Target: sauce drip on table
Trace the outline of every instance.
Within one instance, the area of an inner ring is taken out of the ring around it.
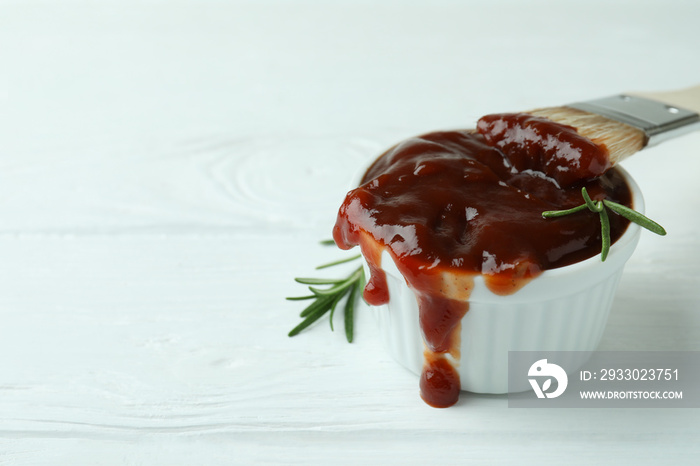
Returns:
[[[446,408],[457,401],[460,389],[459,375],[450,360],[459,360],[459,340],[461,320],[468,310],[468,300],[473,277],[481,273],[490,291],[502,295],[514,293],[544,270],[565,266],[599,254],[601,241],[598,215],[586,211],[553,220],[542,219],[541,212],[548,210],[566,209],[582,204],[581,187],[585,186],[594,200],[605,198],[630,206],[631,194],[621,175],[613,168],[592,177],[591,170],[606,166],[607,151],[584,138],[580,146],[571,133],[575,129],[536,118],[538,141],[527,127],[534,117],[513,114],[484,117],[478,124],[478,133],[471,130],[435,132],[401,142],[379,157],[367,171],[359,187],[348,193],[339,211],[333,234],[336,244],[345,250],[359,244],[369,265],[370,275],[364,294],[367,303],[378,305],[388,302],[389,295],[380,255],[386,249],[418,299],[420,323],[426,348],[424,369],[420,380],[421,396],[429,405]],[[628,225],[627,219],[611,214],[611,241],[617,240]],[[445,274],[460,277],[460,289],[445,289]],[[569,156],[573,153],[583,154],[578,160]],[[536,146],[545,147],[537,153]]]

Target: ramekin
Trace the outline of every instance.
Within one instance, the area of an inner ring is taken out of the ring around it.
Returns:
[[[624,234],[612,246],[604,263],[598,255],[565,267],[545,271],[514,294],[506,296],[495,295],[487,289],[481,276],[475,277],[473,290],[469,299],[469,309],[461,322],[461,358],[453,363],[460,376],[462,390],[476,393],[499,394],[508,393],[508,351],[593,351],[598,345],[603,334],[616,290],[625,265],[639,242],[640,226],[631,222]],[[419,313],[416,297],[397,268],[390,254],[384,250],[381,265],[386,274],[390,297],[388,304],[376,307],[374,313],[384,345],[394,360],[419,376],[424,363],[424,344],[419,323]],[[630,187],[634,210],[644,213],[644,202],[639,187],[627,172],[618,167]]]

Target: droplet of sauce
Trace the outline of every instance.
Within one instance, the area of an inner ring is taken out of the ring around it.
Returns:
[[[600,252],[600,225],[586,211],[554,221],[543,219],[541,213],[546,210],[567,209],[581,204],[581,187],[585,187],[594,200],[605,198],[631,207],[631,194],[620,173],[608,164],[606,150],[577,135],[573,128],[522,114],[484,116],[477,126],[479,132],[469,130],[437,132],[403,141],[379,157],[367,171],[359,187],[349,192],[340,208],[333,234],[336,244],[345,250],[359,244],[369,267],[370,277],[363,296],[368,302],[377,306],[390,300],[385,273],[381,267],[382,252],[387,251],[417,298],[421,331],[425,344],[425,363],[420,380],[421,397],[432,407],[449,407],[458,401],[460,390],[459,373],[449,360],[459,360],[461,322],[469,307],[468,299],[476,276],[481,274],[487,287],[495,294],[504,295],[514,293],[545,270],[564,266],[592,257]],[[610,215],[611,239],[616,241],[627,227],[628,221],[617,215]]]
[[[421,396],[426,403],[434,407],[441,408],[449,407],[455,404],[459,397],[460,389],[460,383],[459,376],[456,370],[447,360],[444,355],[431,352],[426,352],[425,360],[425,365],[420,377],[420,390]]]

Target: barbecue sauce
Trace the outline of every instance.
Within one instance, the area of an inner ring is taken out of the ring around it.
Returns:
[[[561,186],[568,186],[584,179],[592,179],[605,173],[611,166],[607,152],[586,137],[579,135],[575,128],[560,124],[554,124],[548,119],[525,114],[496,114],[482,117],[477,124],[478,131],[483,134],[487,143],[500,149],[506,153],[511,164],[519,171],[531,169],[541,171],[555,180]]]
[[[381,261],[382,251],[387,250],[418,300],[420,324],[425,344],[425,364],[420,380],[421,397],[432,407],[449,407],[458,401],[460,388],[459,376],[449,359],[459,360],[459,340],[461,320],[468,310],[468,299],[474,276],[480,274],[491,291],[500,295],[512,294],[545,270],[566,266],[599,254],[601,241],[598,215],[585,211],[552,220],[542,218],[542,211],[572,208],[582,203],[581,188],[585,186],[594,201],[604,198],[630,206],[631,194],[620,173],[609,165],[605,148],[577,135],[574,128],[524,114],[506,114],[485,116],[477,124],[477,132],[469,130],[435,132],[403,141],[380,156],[367,171],[359,187],[348,193],[339,211],[333,234],[336,244],[345,250],[359,244],[369,266],[370,276],[363,296],[369,304],[378,305],[388,302],[389,295]],[[611,241],[617,241],[629,222],[620,216],[610,215]],[[460,277],[458,289],[445,289],[445,275]]]

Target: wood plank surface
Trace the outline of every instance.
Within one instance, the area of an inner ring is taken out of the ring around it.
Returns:
[[[435,129],[470,126],[480,114],[558,104],[630,90],[682,88],[700,82],[700,37],[695,30],[700,5],[690,2],[406,2],[284,2],[278,1],[78,2],[0,1],[0,463],[9,464],[697,464],[700,415],[696,409],[508,409],[506,396],[464,395],[457,406],[443,411],[430,408],[419,399],[416,377],[397,365],[384,351],[369,308],[359,309],[354,344],[323,321],[293,339],[286,336],[304,305],[283,300],[304,291],[291,277],[313,275],[315,266],[345,254],[317,243],[329,237],[338,207],[358,170],[384,149],[404,137]],[[600,350],[700,351],[700,194],[700,134],[692,134],[639,154],[622,163],[643,188],[649,214],[670,232],[664,239],[645,233],[622,279]]]

